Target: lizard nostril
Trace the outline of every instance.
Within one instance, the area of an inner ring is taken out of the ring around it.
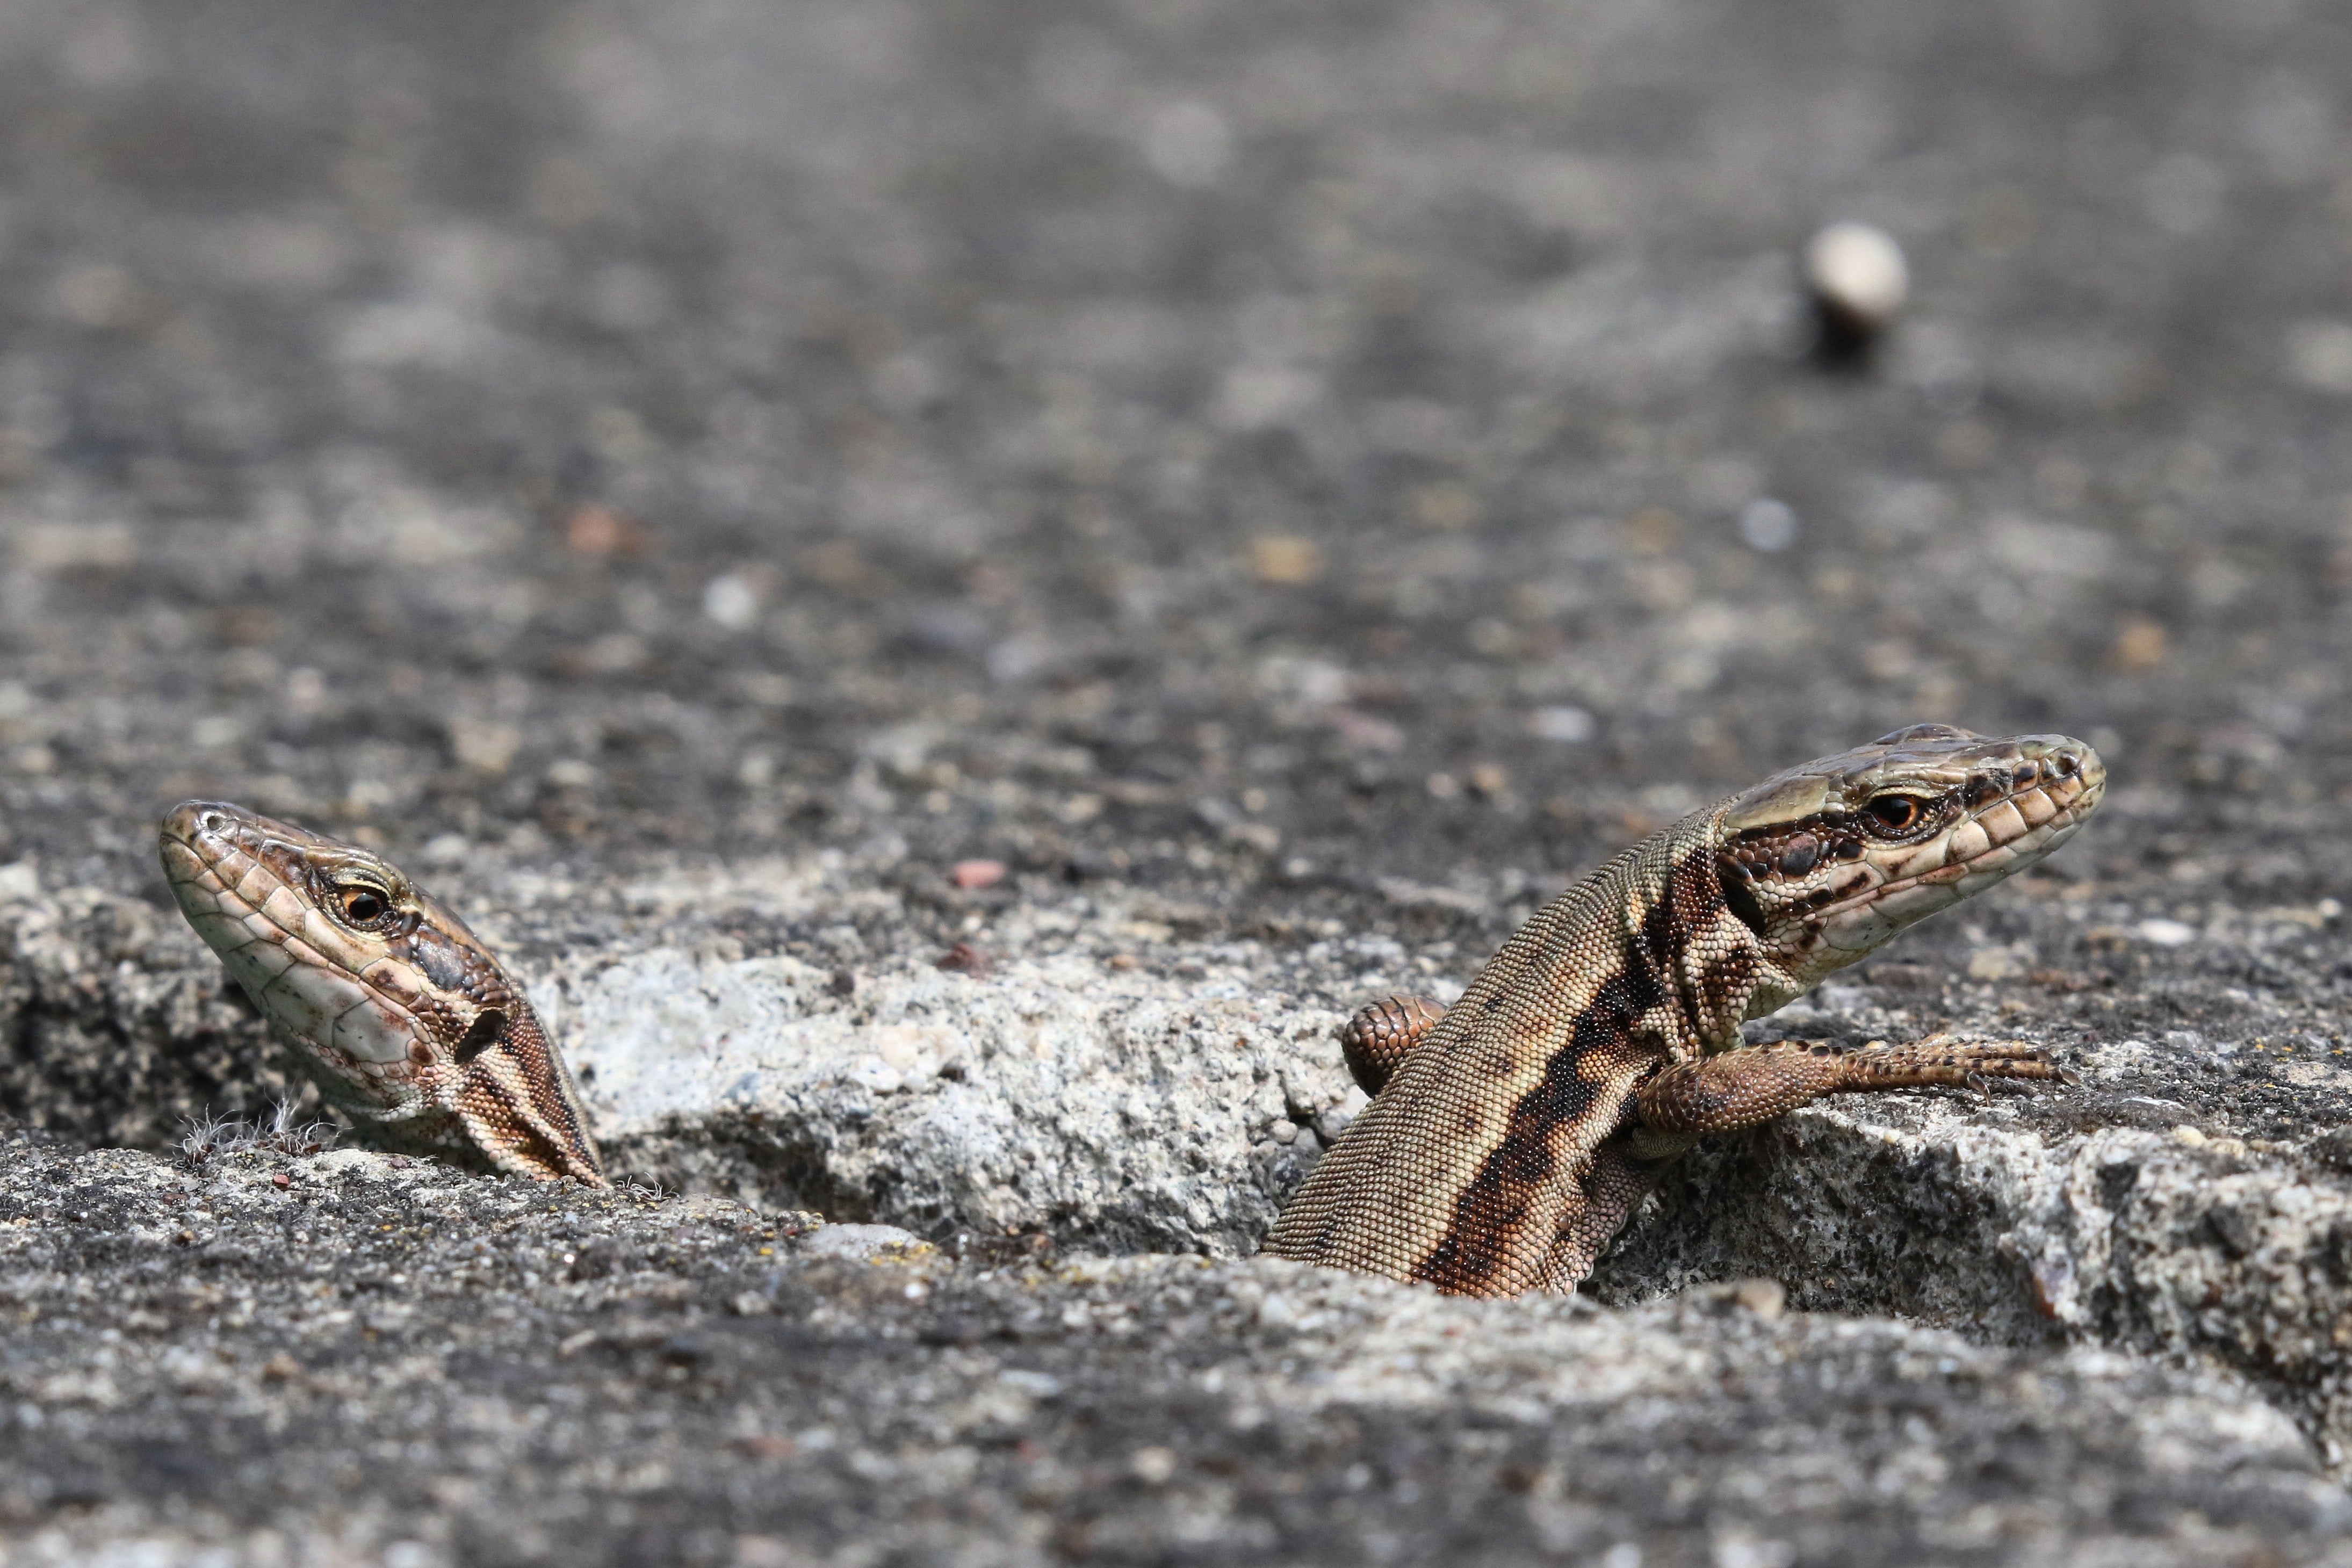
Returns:
[[[1818,859],[1819,844],[1811,835],[1800,833],[1789,843],[1780,860],[1779,868],[1783,876],[1797,877],[1808,874]]]
[[[2081,768],[2079,758],[2072,752],[2059,752],[2053,759],[2053,766],[2058,777],[2064,779],[2075,777]]]
[[[206,811],[199,817],[197,825],[202,831],[208,833],[218,833],[224,831],[226,825],[226,819],[221,813],[215,811]]]

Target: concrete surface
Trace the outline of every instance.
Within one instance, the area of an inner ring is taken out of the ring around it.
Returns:
[[[0,1545],[9,1561],[803,1563],[1561,1561],[1636,1564],[2349,1562],[2346,899],[2352,898],[2352,31],[2312,5],[1423,4],[310,5],[32,0],[0,10]],[[2051,1045],[2084,1080],[2063,1093],[1849,1102],[1695,1154],[1574,1301],[1478,1304],[1249,1260],[1255,1235],[1350,1109],[1328,1025],[1371,993],[1454,986],[1552,888],[1626,839],[1768,771],[1921,718],[2084,735],[2116,779],[2099,818],[2049,865],[1918,931],[1768,1030],[1853,1040],[1960,1030]],[[175,1153],[186,1117],[255,1114],[293,1084],[161,893],[151,823],[183,796],[219,795],[376,842],[465,911],[529,980],[580,1065],[626,1189],[528,1191],[352,1150]],[[1874,357],[1840,368],[1810,356],[1793,256],[1832,218],[1880,224],[1906,249],[1913,303]]]

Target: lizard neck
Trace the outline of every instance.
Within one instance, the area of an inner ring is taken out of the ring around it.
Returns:
[[[1779,1006],[1803,988],[1778,961],[1770,946],[1743,922],[1727,902],[1721,872],[1723,805],[1718,804],[1686,817],[1658,836],[1636,884],[1616,908],[1628,966],[1650,976],[1647,988],[1661,999],[1652,1031],[1669,1054],[1678,1059],[1719,1051],[1739,1044],[1741,1021]]]
[[[1794,984],[1761,939],[1727,907],[1719,867],[1721,807],[1696,812],[1620,854],[1564,892],[1507,942],[1455,1007],[1465,1019],[1506,1011],[1524,1014],[1531,1033],[1554,1037],[1550,1050],[1571,1045],[1580,1054],[1606,1037],[1620,1046],[1676,1061],[1729,1047],[1759,996],[1778,994]]]

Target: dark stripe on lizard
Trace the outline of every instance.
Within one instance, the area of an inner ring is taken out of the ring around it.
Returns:
[[[1521,1249],[1513,1244],[1530,1218],[1538,1195],[1550,1183],[1559,1166],[1556,1135],[1589,1113],[1612,1070],[1589,1076],[1587,1063],[1617,1066],[1610,1058],[1627,1057],[1634,1022],[1664,998],[1653,965],[1632,963],[1605,977],[1570,1027],[1569,1041],[1549,1059],[1542,1080],[1513,1104],[1505,1137],[1456,1199],[1452,1225],[1412,1275],[1451,1292],[1480,1292]]]

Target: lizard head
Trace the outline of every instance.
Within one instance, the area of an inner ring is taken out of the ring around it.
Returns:
[[[295,1042],[330,1097],[347,1108],[381,1103],[438,1072],[459,1069],[496,1040],[523,1003],[499,965],[460,920],[383,858],[361,847],[219,802],[188,801],[173,809],[162,822],[159,850],[167,879],[184,915],[278,1032]]]
[[[2105,783],[2105,767],[2091,747],[2059,734],[1994,738],[1942,725],[1917,725],[1842,754],[1793,768],[1730,800],[1722,809],[1718,865],[1727,902],[1801,989],[1869,953],[1903,928],[2042,859],[2071,837],[2099,802]]]

